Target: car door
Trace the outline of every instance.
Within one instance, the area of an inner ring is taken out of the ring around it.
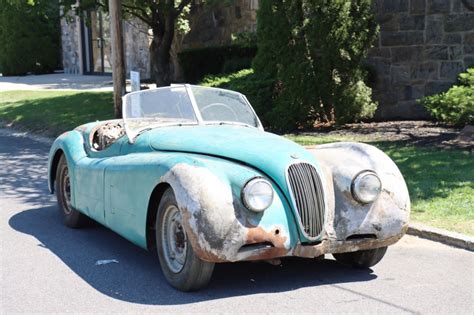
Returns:
[[[106,164],[104,178],[104,189],[105,225],[129,240],[142,247],[146,247],[146,240],[145,230],[149,197],[159,178],[157,173],[152,170],[160,165],[159,154],[148,152],[134,152],[134,145],[124,140],[121,149],[121,154],[109,158]]]
[[[79,160],[75,169],[76,186],[75,195],[75,207],[85,213],[92,218],[100,223],[105,224],[105,201],[104,180],[105,170],[110,160],[120,154],[120,149],[123,143],[122,139],[118,139],[116,142],[103,150],[99,151],[92,149],[88,141],[84,144],[87,156]]]

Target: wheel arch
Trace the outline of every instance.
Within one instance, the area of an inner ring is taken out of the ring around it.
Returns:
[[[64,151],[60,148],[55,151],[51,164],[49,177],[50,185],[50,189],[51,193],[54,193],[55,189],[55,183],[57,171],[57,169],[59,162],[60,158],[64,155]]]
[[[150,196],[148,204],[146,223],[146,241],[147,247],[149,251],[156,251],[156,242],[154,233],[155,229],[155,223],[157,214],[157,210],[160,202],[165,191],[169,188],[171,188],[170,184],[166,182],[161,182],[154,188]]]

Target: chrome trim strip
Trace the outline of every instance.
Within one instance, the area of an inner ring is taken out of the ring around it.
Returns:
[[[244,94],[242,94],[238,93],[244,98],[245,101],[252,111],[257,120],[259,126],[257,128],[261,130],[262,131],[264,131],[264,129],[259,117],[256,113],[253,107]]]
[[[198,107],[197,102],[191,89],[191,85],[187,84],[184,84],[186,91],[193,107],[193,109],[199,124],[203,124],[203,119]]]

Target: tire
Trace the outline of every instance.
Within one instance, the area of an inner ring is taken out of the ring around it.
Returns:
[[[351,265],[357,268],[369,268],[377,264],[384,256],[387,250],[387,247],[383,247],[379,248],[353,252],[334,254],[333,255],[336,260],[341,263]]]
[[[210,282],[215,264],[201,260],[193,251],[191,244],[186,236],[186,232],[182,223],[181,215],[172,189],[168,188],[164,193],[159,204],[157,212],[157,219],[155,224],[157,251],[161,268],[165,277],[172,287],[184,292],[197,290],[206,286]]]
[[[83,227],[87,223],[88,219],[85,215],[74,209],[71,204],[71,188],[69,178],[69,174],[67,162],[63,154],[60,159],[57,167],[56,174],[55,187],[59,211],[62,218],[63,223],[67,226],[71,228],[78,228]]]

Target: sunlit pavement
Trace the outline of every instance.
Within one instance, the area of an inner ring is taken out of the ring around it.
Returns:
[[[49,90],[53,89],[70,90],[83,90],[106,91],[112,91],[113,89],[112,76],[86,75],[56,73],[52,74],[5,77],[0,76],[0,91],[19,90]]]

